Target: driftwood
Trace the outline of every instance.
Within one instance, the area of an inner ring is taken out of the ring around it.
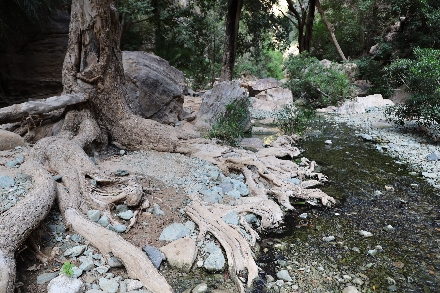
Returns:
[[[63,94],[65,95],[51,97],[46,99],[31,101],[2,108],[0,108],[0,124],[10,123],[19,121],[23,118],[31,115],[35,115],[47,113],[56,110],[63,108],[67,106],[77,104],[85,101],[86,97],[81,94]]]

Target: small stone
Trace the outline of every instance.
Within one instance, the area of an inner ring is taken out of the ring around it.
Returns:
[[[142,249],[147,255],[153,264],[158,270],[161,264],[161,263],[165,258],[161,251],[155,247],[153,246],[144,246]]]
[[[169,264],[173,267],[185,272],[189,272],[196,258],[197,254],[197,250],[196,243],[193,239],[189,238],[183,238],[176,240],[165,246],[160,248],[160,250],[165,256]]]
[[[118,216],[123,219],[126,220],[130,220],[134,215],[133,211],[131,210],[127,210],[127,211],[119,213]]]
[[[66,257],[76,257],[80,255],[84,252],[87,247],[86,245],[79,245],[81,246],[76,246],[66,250],[63,255]]]
[[[298,290],[299,288],[299,286],[297,285],[293,285],[292,288],[294,290]]]
[[[429,161],[436,161],[440,160],[440,158],[438,154],[434,152],[430,154],[425,158]]]
[[[92,270],[95,266],[92,258],[88,256],[86,257],[84,256],[80,258],[81,264],[79,267],[81,270],[86,271]]]
[[[80,293],[84,292],[85,288],[84,284],[80,279],[72,278],[62,275],[61,275],[51,280],[48,285],[47,290],[48,293]]]
[[[273,282],[276,280],[270,275],[266,275],[266,281],[269,283]]]
[[[349,286],[345,288],[344,288],[342,292],[343,293],[360,293],[357,289],[357,288],[353,286]]]
[[[372,233],[364,230],[359,230],[359,234],[362,235],[362,236],[367,238],[368,237],[372,237],[373,235]]]
[[[308,215],[307,213],[303,213],[298,216],[303,219],[307,219]]]
[[[422,176],[426,177],[427,178],[433,178],[431,179],[437,178],[437,174],[436,173],[422,172]]]
[[[377,253],[377,250],[375,249],[371,250],[368,250],[368,254],[374,257]]]
[[[358,278],[354,278],[352,282],[359,285],[363,285],[364,283],[364,281],[362,279]]]
[[[125,281],[127,285],[127,291],[132,291],[140,289],[143,287],[143,283],[140,281],[139,280],[127,279]]]
[[[388,225],[384,227],[383,230],[387,231],[388,232],[394,231],[395,228],[391,225]]]
[[[162,232],[159,238],[159,240],[164,241],[173,241],[184,237],[189,235],[190,234],[190,230],[182,224],[180,223],[173,223],[165,228]]]
[[[278,275],[276,275],[279,280],[281,280],[289,282],[293,281],[287,270],[281,270],[276,274]]]
[[[83,270],[75,266],[72,269],[73,273],[72,278],[78,278],[82,275],[83,271]]]
[[[336,239],[335,238],[334,236],[329,236],[327,237],[323,237],[322,240],[326,242],[330,242]]]
[[[394,187],[392,186],[387,186],[386,184],[385,189],[387,191],[394,191]]]
[[[110,224],[109,220],[107,216],[103,215],[98,221],[98,225],[99,224],[104,227],[106,227]]]
[[[53,178],[53,180],[60,182],[62,178],[62,176],[60,175],[55,175],[51,178]]]
[[[328,145],[332,145],[332,141],[330,140],[325,140],[325,142],[324,143]]]
[[[1,175],[3,176],[0,176],[0,188],[10,189],[13,185],[14,187],[15,182],[14,178],[5,175]]]
[[[87,293],[106,293],[104,291],[97,289],[91,289],[87,291],[85,292]],[[93,285],[95,285],[94,283]]]
[[[124,204],[121,204],[116,206],[116,210],[120,213],[124,212],[128,210],[128,206]]]
[[[100,278],[99,281],[99,285],[101,289],[102,290],[107,293],[115,293],[118,291],[119,285],[118,281],[116,279],[112,279]]]
[[[37,284],[39,285],[44,284],[50,281],[58,276],[59,274],[58,272],[55,272],[51,273],[44,273],[37,276]]]
[[[373,139],[374,138],[370,135],[366,134],[362,134],[360,135],[359,135],[363,140],[368,141],[372,141]]]
[[[387,288],[390,292],[396,292],[397,290],[397,286],[396,285],[392,285]]]
[[[98,272],[99,274],[103,274],[107,273],[110,268],[109,266],[99,266],[94,269],[94,270]]]
[[[274,283],[279,287],[283,287],[284,285],[284,280],[278,280]]]
[[[120,150],[119,154],[120,152],[120,155],[123,155],[127,152],[124,150]]]
[[[82,241],[83,239],[83,237],[77,234],[73,234],[70,239],[75,242],[77,243]]]
[[[114,226],[110,225],[108,227],[109,229],[118,233],[122,233],[126,231],[127,227],[126,226],[121,224],[118,224]]]
[[[100,219],[100,211],[98,210],[89,210],[87,213],[88,218],[92,221],[94,222],[98,222]]]
[[[184,224],[186,228],[187,227],[191,232],[195,230],[196,226],[196,224],[192,221],[188,221]]]
[[[223,221],[227,224],[236,225],[238,225],[239,221],[239,218],[238,214],[235,210],[233,211],[232,211],[222,217]]]
[[[121,177],[128,176],[129,174],[130,173],[126,170],[122,170],[120,169],[114,172],[115,177],[116,176]]]
[[[17,167],[21,164],[16,160],[11,160],[13,161],[8,161],[5,165],[6,167],[13,168],[19,168]]]
[[[114,268],[123,267],[123,265],[121,261],[116,257],[109,257],[107,258],[108,264],[111,268]]]
[[[196,287],[195,286],[191,292],[192,293],[203,293],[207,292],[208,288],[207,284],[205,283],[200,283],[202,284],[198,284]]]
[[[162,211],[160,207],[157,203],[154,203],[153,206],[153,215],[158,216],[165,216],[165,212]]]
[[[240,192],[237,190],[232,190],[228,192],[226,192],[227,197],[228,196],[236,199],[239,199],[241,196]]]

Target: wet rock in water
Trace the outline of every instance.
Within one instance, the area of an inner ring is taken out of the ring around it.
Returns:
[[[98,210],[89,210],[87,213],[87,215],[89,219],[90,220],[94,222],[98,222],[100,218],[101,214],[100,216],[100,211]]]
[[[323,237],[322,240],[326,242],[330,242],[335,240],[335,237],[333,236],[329,236],[327,237]]]
[[[162,211],[160,207],[157,203],[154,203],[153,205],[152,212],[153,210],[153,215],[158,216],[165,216],[165,212]]]
[[[434,152],[430,154],[425,158],[429,161],[436,161],[440,160],[440,158],[438,154]]]
[[[359,230],[359,234],[362,236],[367,238],[368,237],[372,237],[373,235],[372,233],[364,230]]]
[[[15,182],[14,178],[4,175],[2,176],[0,176],[0,188],[4,188],[7,189],[12,187],[13,185],[14,187]]]
[[[236,211],[232,211],[222,217],[223,221],[228,224],[234,225],[238,225],[239,221],[239,217],[237,212]]]
[[[112,279],[100,278],[99,281],[99,285],[102,290],[107,293],[115,293],[118,291],[119,285],[118,281],[114,278]]]
[[[288,271],[286,270],[282,270],[277,273],[277,277],[279,280],[283,280],[284,281],[289,282],[293,281]]]
[[[81,246],[76,246],[66,250],[63,255],[66,257],[76,257],[80,255],[84,252],[87,247],[86,245],[79,245]]]
[[[147,255],[153,264],[158,270],[162,262],[165,258],[161,251],[155,247],[153,246],[147,246],[149,245],[145,246],[142,249]]]
[[[176,240],[165,246],[160,248],[160,251],[165,255],[168,262],[172,267],[176,268],[185,272],[189,272],[196,258],[197,254],[197,250],[196,243],[193,239],[189,238],[183,238]]]
[[[208,288],[207,284],[205,283],[200,283],[202,284],[198,284],[196,287],[195,286],[191,292],[192,293],[203,293],[207,292]]]
[[[184,237],[189,235],[190,234],[190,230],[184,225],[180,223],[173,223],[165,228],[162,232],[159,238],[159,240],[164,241],[173,241]]]
[[[349,286],[345,288],[344,288],[342,292],[343,293],[360,293],[357,289],[357,288],[353,286]]]
[[[58,272],[54,272],[52,273],[44,273],[37,276],[37,284],[41,285],[46,283],[57,277],[59,274]]]
[[[84,283],[79,279],[74,278],[70,278],[64,275],[61,275],[56,278],[55,278],[49,282],[47,289],[48,289],[47,293],[61,293],[59,292],[68,293],[80,293],[84,292],[85,288]]]

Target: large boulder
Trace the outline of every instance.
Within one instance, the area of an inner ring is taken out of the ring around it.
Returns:
[[[256,96],[259,93],[266,90],[273,88],[279,87],[280,84],[276,79],[272,78],[264,78],[266,79],[261,79],[253,82],[249,82],[247,83],[247,87],[249,91],[249,96],[252,97]]]
[[[226,81],[215,84],[213,88],[205,93],[203,96],[203,100],[196,118],[195,123],[195,127],[199,130],[209,130],[215,122],[218,117],[225,112],[226,105],[230,104],[235,101],[244,101],[248,99],[248,93],[244,88],[240,87],[240,83],[237,81]],[[249,122],[246,128],[250,128],[250,118]]]
[[[132,112],[145,118],[155,120],[161,123],[171,124],[181,120],[184,115],[183,105],[184,101],[184,94],[188,91],[185,82],[185,77],[183,73],[170,65],[167,61],[157,56],[143,52],[137,51],[123,51],[123,63],[127,87],[128,96],[127,103]]]

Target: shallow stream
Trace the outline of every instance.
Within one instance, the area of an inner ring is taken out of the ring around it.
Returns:
[[[319,131],[310,132],[300,144],[304,151],[303,155],[311,160],[315,160],[329,180],[321,189],[339,201],[334,208],[318,208],[307,206],[302,201],[296,201],[296,210],[285,218],[285,227],[266,236],[261,245],[266,253],[261,253],[257,263],[263,270],[253,292],[339,292],[349,285],[353,285],[363,292],[440,292],[440,199],[439,192],[426,183],[422,178],[394,159],[377,151],[373,143],[364,141],[355,135],[353,129],[343,125],[326,122],[318,125]],[[276,272],[287,268],[293,280],[288,284],[267,289],[267,279],[273,283],[271,276],[277,279]],[[361,236],[360,230],[372,233],[371,237]],[[325,144],[325,140],[332,140],[332,145]]]

